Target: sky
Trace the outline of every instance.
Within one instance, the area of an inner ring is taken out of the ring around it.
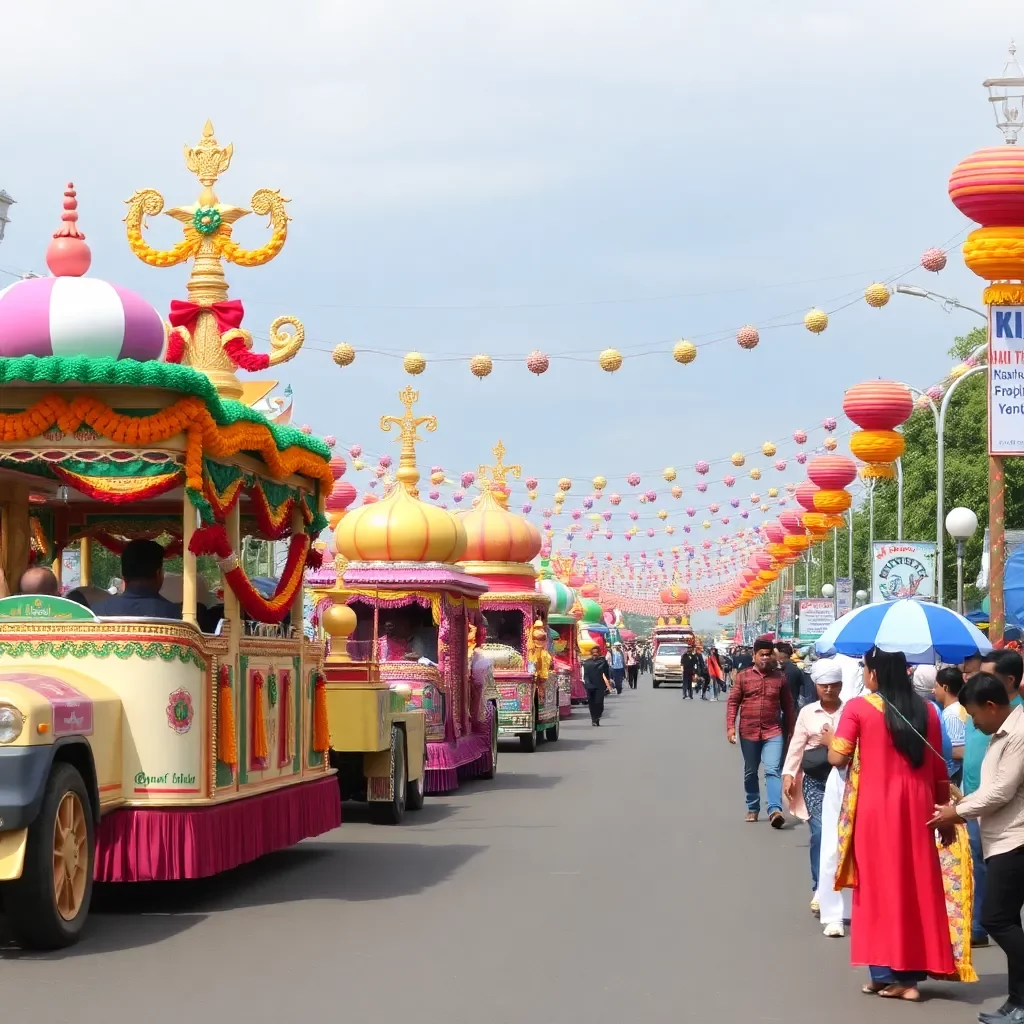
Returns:
[[[573,501],[597,473],[620,491],[633,470],[664,499],[663,467],[676,467],[687,496],[671,510],[680,523],[699,458],[713,462],[838,416],[846,387],[881,376],[925,387],[948,373],[950,339],[976,325],[974,316],[901,295],[879,311],[857,300],[867,283],[896,277],[980,305],[981,282],[964,269],[955,247],[971,226],[949,202],[945,184],[955,163],[978,148],[1001,143],[981,81],[1001,72],[1009,39],[1024,30],[1019,4],[954,0],[830,0],[829,4],[642,0],[458,0],[301,3],[110,0],[98,6],[43,0],[5,10],[0,185],[17,200],[0,252],[0,272],[46,271],[42,253],[58,222],[62,188],[73,179],[96,275],[139,291],[161,310],[185,294],[186,269],[149,269],[130,254],[123,233],[124,202],[138,188],[157,187],[171,206],[193,202],[199,189],[181,159],[208,117],[235,159],[216,189],[222,201],[244,206],[257,187],[281,188],[293,219],[284,252],[264,269],[227,268],[233,296],[246,305],[245,326],[263,338],[273,317],[294,314],[307,326],[306,349],[274,375],[294,389],[298,421],[376,453],[398,449],[377,427],[381,414],[402,412],[396,395],[408,382],[399,354],[416,349],[428,357],[417,411],[437,414],[439,427],[420,448],[420,468],[476,469],[500,436],[512,460],[541,480],[540,509],[562,475],[574,479]],[[925,248],[952,245],[948,268],[936,276],[915,268]],[[798,323],[812,305],[834,312],[826,332],[813,336]],[[534,348],[560,356],[542,378],[528,373],[522,358]],[[256,246],[269,236],[260,217],[238,224],[235,239]],[[692,366],[676,365],[669,352],[679,337],[702,345]],[[467,358],[478,351],[496,358],[494,373],[482,382],[470,375]],[[170,246],[179,228],[162,216],[149,229],[150,244]],[[615,375],[599,370],[595,357],[608,346],[628,356]],[[760,346],[743,352],[733,338],[741,324],[760,326]],[[342,340],[358,349],[354,365],[338,369],[328,354]],[[619,530],[596,551],[630,551]],[[717,465],[708,497],[727,497]],[[803,470],[774,476],[772,483],[802,479]]]

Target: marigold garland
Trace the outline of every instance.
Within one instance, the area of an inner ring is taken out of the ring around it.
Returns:
[[[176,467],[173,472],[154,477],[91,477],[71,472],[53,464],[52,470],[61,481],[89,497],[107,504],[119,505],[141,501],[164,494],[178,486],[181,482],[182,471]]]
[[[218,670],[218,729],[217,734],[218,760],[234,769],[238,763],[238,757],[231,674],[231,668],[223,663]]]
[[[313,732],[312,745],[314,752],[325,753],[330,749],[330,736],[326,692],[326,680],[322,672],[317,670],[314,676]]]
[[[269,752],[265,718],[263,694],[264,690],[264,676],[259,670],[253,674],[253,693],[252,756],[252,760],[266,768]]]

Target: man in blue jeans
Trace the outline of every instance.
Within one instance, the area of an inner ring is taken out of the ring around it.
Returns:
[[[782,787],[781,770],[786,738],[792,734],[795,718],[792,694],[784,675],[776,665],[773,640],[759,639],[754,644],[754,664],[738,673],[727,700],[727,737],[730,743],[736,744],[738,732],[744,767],[744,788],[747,811],[745,821],[757,822],[761,805],[759,769],[763,764],[769,820],[773,828],[780,829],[785,823],[782,807]]]
[[[981,913],[987,882],[987,872],[982,849],[979,818],[968,818],[967,824],[973,863],[974,885],[974,905],[971,942],[973,946],[989,945],[989,937],[981,922]],[[1018,652],[1010,650],[996,650],[985,656],[980,670],[996,675],[1003,683],[1010,699],[1011,708],[1024,704],[1018,692],[1024,675],[1024,662]],[[976,728],[969,716],[965,723],[962,790],[965,796],[977,792],[981,781],[981,766],[991,738]],[[965,664],[965,676],[972,665]]]

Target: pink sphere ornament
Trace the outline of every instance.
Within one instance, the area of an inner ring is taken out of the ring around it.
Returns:
[[[304,435],[309,436],[313,434],[312,427],[308,424],[304,424],[299,427],[301,433]]]
[[[647,502],[655,502],[657,498],[657,493],[653,490],[646,491],[644,496]]]
[[[593,508],[594,502],[593,497],[588,496],[582,499],[582,504],[583,508],[588,511]]]
[[[606,530],[604,534],[605,539],[611,540],[613,536],[612,531]],[[609,560],[613,557],[609,554],[608,556]]]
[[[526,357],[526,364],[531,373],[538,375],[545,373],[549,367],[549,357],[544,353],[538,350],[535,350]]]
[[[582,514],[581,510],[577,509],[573,509],[571,513],[571,517],[574,521],[578,521],[581,518]]]
[[[683,490],[681,486],[676,485],[671,488],[671,494],[674,499],[678,499],[683,495]]]
[[[938,248],[929,248],[922,254],[920,262],[922,267],[926,270],[932,272],[937,273],[941,271],[946,267],[947,259],[945,252]]]
[[[350,456],[354,459],[358,459],[362,454],[363,449],[361,445],[356,444],[349,447],[349,452]]]
[[[464,471],[460,477],[460,481],[463,488],[467,488],[475,482],[476,476],[472,471]]]
[[[795,459],[798,464],[802,465],[806,463],[808,458],[807,454],[803,451],[796,452]]]
[[[694,517],[696,513],[696,509],[692,507],[689,507],[685,510],[688,517]]]
[[[648,537],[654,537],[655,533],[654,529],[652,528],[648,528],[647,533]]]
[[[622,500],[621,496],[617,493],[612,493],[609,498],[609,502],[614,506],[618,506]]]
[[[632,487],[635,487],[639,485],[641,481],[640,475],[634,472],[629,474],[626,479],[627,484]]]
[[[457,490],[452,493],[452,500],[456,503],[461,503],[465,496],[464,491],[460,490]]]
[[[524,503],[521,507],[523,514],[530,514],[532,510],[532,505],[528,503]]]
[[[740,499],[736,498],[732,498],[734,499],[730,499],[730,505],[734,508],[738,508],[740,504]]]
[[[437,501],[440,497],[440,492],[436,490],[431,490],[428,495],[430,500]]]
[[[728,475],[724,478],[723,483],[728,487],[732,487],[735,485],[736,479],[733,475]]]
[[[607,522],[611,520],[612,514],[610,510],[606,510],[602,512],[602,518]]]
[[[639,513],[635,510],[630,510],[628,514],[631,521],[638,521]]]
[[[337,444],[337,439],[332,435],[327,435],[323,439],[328,448],[333,449]]]
[[[756,328],[750,325],[746,325],[737,332],[736,339],[739,346],[744,349],[750,350],[756,347],[759,342],[759,334]]]
[[[699,460],[694,467],[695,471],[700,475],[706,475],[710,469],[709,463],[703,460]]]
[[[386,469],[390,468],[393,463],[392,457],[386,454],[381,456],[378,461],[378,465],[386,470]]]
[[[697,491],[700,493],[705,493],[708,488],[708,483],[701,481],[696,486]]]
[[[798,444],[802,444],[806,443],[808,435],[803,429],[798,429],[793,432],[793,440]]]
[[[837,426],[837,420],[833,417],[826,417],[821,424],[826,431],[831,432],[835,430]]]
[[[784,459],[778,459],[774,464],[775,469],[780,472],[784,472],[787,467],[787,461]]]

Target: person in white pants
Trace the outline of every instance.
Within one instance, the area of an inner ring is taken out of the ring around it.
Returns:
[[[826,783],[822,812],[822,834],[819,867],[819,887],[815,897],[820,909],[820,920],[826,937],[843,937],[845,933],[844,922],[850,919],[852,908],[852,894],[850,890],[834,891],[834,881],[838,865],[838,825],[846,779],[846,770],[833,768]],[[843,670],[843,685],[840,697],[844,704],[863,692],[863,671],[858,659],[839,654],[834,657]]]

